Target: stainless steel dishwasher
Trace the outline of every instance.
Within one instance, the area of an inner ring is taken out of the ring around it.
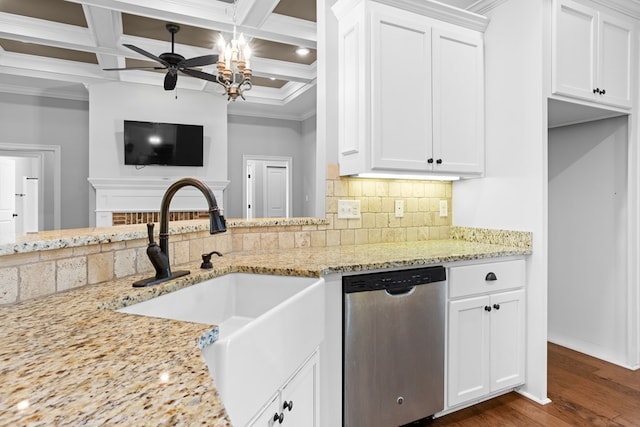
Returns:
[[[347,427],[395,427],[428,417],[444,408],[445,284],[446,276],[445,267],[439,266],[343,277],[343,424]]]

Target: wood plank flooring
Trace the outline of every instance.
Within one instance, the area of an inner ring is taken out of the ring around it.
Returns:
[[[631,371],[589,356],[549,343],[548,348],[548,396],[553,402],[547,405],[540,405],[513,392],[474,406],[422,424],[421,426],[434,427],[438,426],[467,427],[549,426],[553,427],[578,426],[640,426],[640,370]]]

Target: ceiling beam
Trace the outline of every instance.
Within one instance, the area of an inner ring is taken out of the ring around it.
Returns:
[[[257,28],[261,27],[271,14],[278,4],[280,0],[240,0],[238,3],[238,12],[240,12],[237,17],[237,22],[239,25]]]
[[[232,12],[229,12],[230,5],[219,1],[203,0],[180,0],[179,5],[174,1],[162,0],[66,0],[89,6],[93,6],[117,10],[127,13],[170,22],[230,33],[233,31]],[[312,48],[316,47],[316,24],[305,21],[280,15],[273,15],[265,21],[264,28],[255,27],[250,25],[237,25],[239,31],[250,37],[256,37],[267,40],[294,45],[306,46]],[[269,3],[274,0],[256,0],[256,1]],[[274,16],[280,17],[274,20]]]
[[[118,48],[119,36],[122,32],[122,25],[121,14],[113,10],[91,6],[83,5],[83,9],[88,26],[99,46],[116,50]],[[98,62],[102,68],[115,68],[124,66],[124,59],[111,54],[107,54],[100,52],[96,52]]]

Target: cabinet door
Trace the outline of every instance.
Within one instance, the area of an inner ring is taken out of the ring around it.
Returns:
[[[279,425],[275,417],[279,417],[280,411],[280,403],[279,394],[276,394],[269,404],[264,408],[260,414],[249,423],[249,427],[271,427]]]
[[[472,35],[450,32],[434,29],[432,34],[433,40],[433,57],[432,62],[433,84],[433,171],[464,173],[482,173],[484,161],[484,76],[483,41],[480,35]]]
[[[369,133],[366,128],[368,117],[365,107],[369,101],[368,88],[365,88],[367,58],[365,54],[366,44],[365,22],[356,12],[341,18],[339,23],[338,46],[339,63],[338,72],[339,106],[338,135],[340,163],[340,172],[348,174],[362,172],[366,167],[365,156],[368,152],[367,148]]]
[[[300,426],[309,427],[319,427],[319,366],[317,352],[290,381],[284,388],[281,393],[281,403],[280,412],[284,414],[283,426],[287,426],[296,427]]]
[[[371,11],[371,136],[372,142],[371,165],[372,169],[390,169],[424,171],[431,169],[427,159],[432,158],[431,67],[431,27],[425,23],[424,17],[408,12],[381,5]]]
[[[524,353],[525,349],[525,305],[524,290],[496,294],[491,297],[491,346],[490,350],[491,358],[491,392],[515,386],[524,382],[525,357]]]
[[[597,12],[593,9],[589,8],[568,0],[560,0],[555,3],[553,30],[552,93],[572,96],[590,100],[596,100],[596,95],[593,91],[597,86],[596,80],[597,28]]]
[[[633,26],[628,22],[600,13],[598,36],[599,40],[598,53],[598,86],[605,92],[598,97],[600,102],[616,106],[631,107],[631,59]]]
[[[448,405],[451,406],[488,394],[490,389],[489,370],[490,312],[484,308],[489,307],[491,300],[489,295],[449,302],[449,342],[448,365]]]

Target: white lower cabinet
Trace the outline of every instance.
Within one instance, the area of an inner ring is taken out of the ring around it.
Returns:
[[[450,281],[476,276],[480,279],[476,288],[464,287],[459,283],[451,283],[450,289],[465,289],[476,294],[458,294],[450,295],[448,311],[447,406],[453,407],[524,383],[525,355],[525,291],[521,287],[524,283],[524,260],[492,263],[462,267],[461,275],[453,271],[456,267],[451,267]],[[515,290],[497,291],[506,287],[516,288]]]
[[[279,393],[272,397],[274,398],[271,401],[261,412],[249,425],[253,427],[254,426],[273,426],[278,424],[276,417],[279,417],[280,411],[280,398]]]
[[[262,427],[285,426],[298,427],[302,426],[309,427],[319,427],[319,361],[318,354],[316,350],[309,358],[275,394],[269,402],[253,420],[248,426]]]

